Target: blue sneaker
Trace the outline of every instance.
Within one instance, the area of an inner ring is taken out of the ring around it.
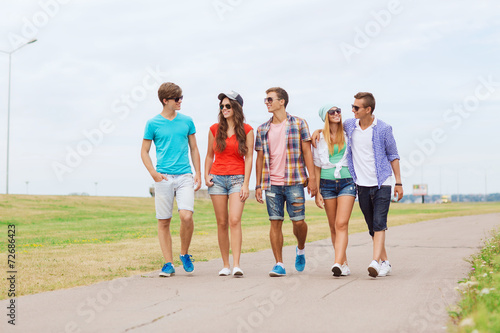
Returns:
[[[305,257],[305,255],[298,255],[297,253],[295,263],[295,267],[297,271],[301,272],[304,270],[306,262]]]
[[[170,277],[170,276],[175,274],[175,270],[171,262],[165,264],[164,265],[160,273],[159,274],[160,277]]]
[[[286,276],[286,272],[284,268],[276,264],[273,268],[269,273],[269,276],[274,277]]]
[[[180,260],[182,261],[183,267],[186,272],[193,272],[194,270],[194,266],[192,263],[192,255],[186,254],[184,255],[180,255]]]

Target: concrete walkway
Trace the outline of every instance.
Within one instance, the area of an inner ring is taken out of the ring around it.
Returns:
[[[466,276],[470,266],[463,260],[480,249],[483,239],[490,237],[490,230],[500,226],[500,214],[449,218],[390,228],[387,234],[388,252],[394,271],[390,276],[373,279],[368,276],[367,267],[371,260],[372,244],[368,232],[351,235],[348,250],[352,276],[336,278],[331,273],[333,250],[329,239],[306,244],[307,265],[304,272],[299,273],[294,270],[294,245],[284,248],[284,258],[288,276],[280,278],[271,278],[267,275],[274,263],[271,250],[242,255],[243,278],[223,277],[216,276],[222,264],[220,259],[207,262],[195,262],[195,274],[189,275],[179,266],[175,276],[168,278],[158,278],[157,272],[146,275],[119,279],[88,286],[21,297],[17,299],[16,327],[7,324],[8,300],[0,301],[0,307],[4,312],[0,325],[0,332],[246,332],[445,332],[448,316],[445,308],[457,301],[458,295],[454,289],[458,281]],[[291,228],[291,224],[286,222],[285,227]]]

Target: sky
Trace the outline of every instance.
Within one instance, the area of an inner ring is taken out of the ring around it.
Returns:
[[[38,40],[12,53],[11,74],[9,193],[63,195],[74,193],[107,196],[148,196],[153,181],[140,159],[140,149],[146,121],[162,111],[156,91],[162,82],[175,82],[183,89],[184,99],[181,112],[193,118],[203,167],[209,127],[217,121],[218,93],[234,89],[243,96],[246,121],[255,129],[271,117],[263,102],[266,88],[277,86],[284,88],[290,96],[287,112],[306,119],[311,131],[323,127],[317,111],[324,104],[331,101],[341,108],[344,119],[352,118],[351,105],[358,91],[371,91],[377,100],[374,116],[392,125],[401,158],[405,194],[412,194],[412,184],[427,184],[429,194],[484,193],[500,192],[500,132],[497,128],[500,120],[500,3],[493,1],[388,1],[206,0],[177,1],[83,0],[27,0],[20,2],[0,1],[0,51],[11,52],[32,39]],[[6,171],[9,55],[0,52],[0,193],[6,192]],[[255,186],[255,173],[252,173],[251,187]]]

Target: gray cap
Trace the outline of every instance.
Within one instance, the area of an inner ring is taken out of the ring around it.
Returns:
[[[243,99],[241,96],[241,95],[234,91],[229,91],[231,92],[221,93],[218,95],[218,99],[221,101],[226,97],[232,100],[234,100],[238,102],[242,107],[243,105]]]

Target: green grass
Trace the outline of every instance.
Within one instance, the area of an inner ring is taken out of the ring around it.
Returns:
[[[448,311],[454,325],[450,328],[450,332],[500,332],[500,233],[498,233],[486,242],[484,247],[479,254],[474,255],[471,259],[472,269],[467,279],[460,281],[459,289],[462,293],[462,298],[457,305]]]
[[[0,228],[6,241],[8,224],[16,224],[16,267],[19,272],[19,295],[23,295],[89,284],[124,276],[128,276],[158,270],[163,263],[157,237],[157,227],[153,198],[56,196],[0,195]],[[500,203],[462,203],[458,204],[392,204],[388,224],[392,226],[447,217],[500,212]],[[194,217],[195,227],[190,252],[197,261],[204,261],[220,257],[217,239],[217,228],[211,200],[196,200]],[[269,222],[265,205],[258,204],[253,198],[246,203],[242,219],[243,237],[242,252],[253,252],[269,248]],[[311,200],[306,205],[306,220],[309,226],[308,242],[330,237],[325,211],[317,208]],[[366,232],[365,222],[356,202],[349,225],[349,233]],[[171,225],[174,254],[178,254],[180,244],[178,235],[179,227],[178,215],[174,214]],[[283,229],[285,245],[296,244],[290,223],[286,221]],[[8,243],[3,240],[0,244],[0,253],[6,254]],[[0,290],[6,290],[6,279],[0,282]],[[6,293],[0,293],[0,299],[6,298]],[[5,267],[7,259],[0,266]]]

